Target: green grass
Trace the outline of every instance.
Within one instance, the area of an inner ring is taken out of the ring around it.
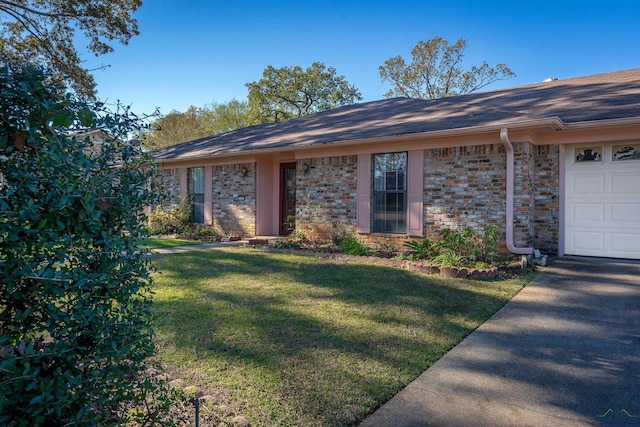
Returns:
[[[184,246],[199,245],[205,242],[194,240],[190,240],[167,238],[150,238],[145,239],[145,243],[147,247],[151,249],[162,248],[167,248],[180,246]]]
[[[219,398],[237,414],[242,414],[255,426],[338,426],[355,424],[399,391],[493,314],[517,293],[531,277],[511,280],[480,282],[441,278],[390,267],[359,263],[344,263],[308,256],[268,253],[259,250],[231,248],[204,252],[190,252],[158,257],[155,262],[159,272],[155,275],[154,319],[160,358],[169,370]]]

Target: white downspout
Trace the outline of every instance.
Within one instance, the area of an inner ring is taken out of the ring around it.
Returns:
[[[515,162],[513,146],[509,140],[507,128],[502,128],[500,132],[500,138],[507,153],[506,178],[506,245],[508,250],[514,254],[527,255],[534,253],[534,248],[530,247],[515,247],[513,240],[514,204],[514,164]]]

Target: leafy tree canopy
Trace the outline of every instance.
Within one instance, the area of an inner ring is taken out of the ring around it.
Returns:
[[[389,97],[399,96],[423,99],[434,99],[474,92],[494,82],[511,78],[516,75],[504,64],[498,64],[494,67],[489,66],[486,61],[479,66],[474,66],[465,69],[461,66],[467,41],[461,38],[453,45],[441,37],[435,37],[425,42],[421,40],[411,51],[412,60],[408,65],[400,55],[387,60],[384,65],[379,67],[381,81],[391,83],[392,87],[384,96]]]
[[[248,105],[246,101],[238,101],[234,99],[226,103],[220,103],[214,102],[201,108],[192,106],[184,112],[172,111],[154,122],[150,131],[145,133],[142,137],[145,145],[154,149],[161,148],[196,139],[221,133],[248,126]]]
[[[239,101],[234,99],[226,103],[211,102],[211,104],[204,107],[205,112],[204,117],[206,125],[209,129],[209,134],[217,134],[226,132],[245,127],[250,125],[248,117],[249,109],[247,101]]]
[[[130,38],[138,34],[137,22],[131,15],[142,5],[142,0],[0,0],[0,62],[7,61],[20,64],[45,65],[56,72],[59,79],[69,82],[76,93],[90,97],[95,95],[95,81],[86,68],[82,67],[82,61],[73,43],[76,29],[80,31],[88,41],[87,48],[97,56],[114,51],[109,42],[116,41],[122,44],[127,44]]]
[[[360,92],[342,76],[337,76],[335,68],[326,66],[321,62],[315,62],[305,70],[298,66],[276,68],[269,66],[264,70],[262,79],[256,82],[247,83],[250,120],[252,124],[276,122],[352,104],[362,99]]]

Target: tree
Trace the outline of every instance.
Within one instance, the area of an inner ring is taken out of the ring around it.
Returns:
[[[334,67],[327,67],[322,62],[316,62],[304,71],[300,66],[276,68],[269,66],[264,70],[262,79],[256,82],[247,83],[250,119],[253,124],[275,122],[327,110],[341,106],[352,104],[362,99],[360,92],[352,85],[347,82],[344,76],[337,76]]]
[[[145,381],[137,388],[130,382],[143,370],[146,359],[154,352],[151,329],[149,260],[144,249],[144,206],[153,203],[155,190],[149,185],[152,172],[150,160],[137,144],[126,142],[139,120],[125,108],[110,114],[101,104],[86,104],[60,87],[50,86],[47,74],[33,69],[13,71],[0,67],[0,263],[0,424],[10,426],[115,425],[137,414],[128,406],[140,397],[141,388],[149,391],[150,381]],[[83,131],[98,128],[112,137],[97,145],[80,136]]]
[[[168,114],[156,120],[151,126],[151,131],[145,135],[143,139],[148,147],[156,149],[165,147],[211,135],[207,129],[203,129],[201,124],[202,120],[203,110],[194,106],[190,106],[184,113],[174,110]]]
[[[249,110],[247,101],[240,101],[233,99],[226,103],[220,103],[214,102],[204,107],[205,112],[203,116],[204,124],[203,126],[210,130],[210,134],[217,134],[226,132],[245,127],[250,125],[248,116]]]
[[[400,96],[423,99],[434,99],[474,92],[494,82],[511,78],[516,75],[504,64],[498,64],[494,67],[490,67],[485,60],[480,66],[473,66],[469,69],[462,69],[462,61],[467,41],[460,38],[454,45],[450,45],[448,41],[440,37],[435,37],[426,42],[421,41],[411,50],[412,60],[410,64],[406,64],[401,56],[392,57],[386,61],[384,65],[379,67],[380,75],[382,82],[390,82],[393,87],[383,96],[388,97]]]
[[[161,148],[200,138],[234,130],[249,125],[248,116],[248,107],[247,102],[241,102],[234,99],[226,103],[220,103],[214,102],[202,108],[192,106],[184,112],[174,110],[154,122],[149,133],[145,133],[142,138],[147,146],[154,149]]]
[[[56,72],[58,78],[68,82],[78,94],[90,97],[95,95],[95,82],[88,70],[81,65],[82,61],[73,44],[76,29],[80,30],[89,42],[87,48],[97,56],[113,51],[113,47],[107,43],[114,40],[126,45],[130,38],[138,34],[137,21],[131,16],[142,4],[142,0],[0,0],[0,19],[1,23],[0,36],[0,62],[8,61],[13,63],[46,65]]]

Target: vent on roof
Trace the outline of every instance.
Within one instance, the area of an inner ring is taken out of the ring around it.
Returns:
[[[545,82],[549,82],[558,80],[558,78],[549,76],[549,77],[546,78],[542,81]]]

